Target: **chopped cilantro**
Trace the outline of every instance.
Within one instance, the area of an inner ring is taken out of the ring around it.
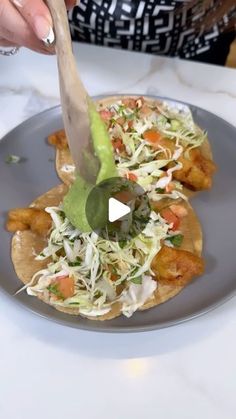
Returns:
[[[162,188],[156,188],[155,191],[159,194],[160,194],[164,193],[164,189]]]
[[[117,111],[118,113],[123,115],[125,109],[125,105],[121,104],[121,106],[120,104]]]
[[[68,264],[70,267],[74,267],[82,265],[81,264],[81,260],[82,262],[81,258],[77,257],[75,261],[73,262],[68,262]]]
[[[182,243],[184,236],[182,234],[178,234],[167,238],[166,240],[170,241],[175,247],[180,247]]]
[[[49,292],[57,296],[58,297],[63,299],[63,295],[62,294],[59,290],[58,288],[58,284],[52,284],[48,286],[47,289]]]
[[[142,284],[142,276],[138,276],[138,277],[133,278],[132,277],[131,282],[135,284],[140,284],[138,285]]]
[[[127,240],[120,240],[119,243],[120,248],[123,249],[127,244]]]
[[[110,122],[112,125],[116,124],[116,119],[115,118],[111,118]]]
[[[65,215],[64,211],[60,211],[62,210],[58,211],[58,215],[64,220],[65,219]]]
[[[95,298],[97,299],[101,297],[103,295],[101,291],[100,290],[96,290],[96,291],[94,295]]]
[[[8,155],[5,160],[5,163],[10,164],[14,164],[19,163],[22,159],[21,157],[14,155]]]
[[[134,113],[130,114],[127,114],[126,117],[127,120],[133,120],[134,118]]]

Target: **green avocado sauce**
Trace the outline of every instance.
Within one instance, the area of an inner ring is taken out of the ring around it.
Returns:
[[[114,158],[113,149],[105,123],[103,122],[92,101],[88,101],[88,105],[91,133],[93,143],[94,151],[100,162],[100,169],[96,181],[97,184],[107,179],[118,176]],[[94,185],[88,183],[78,174],[68,193],[64,196],[63,205],[64,211],[66,216],[72,224],[82,232],[89,232],[92,230],[87,220],[86,213],[86,204],[88,196]]]

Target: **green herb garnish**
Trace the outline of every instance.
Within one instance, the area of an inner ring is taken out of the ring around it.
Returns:
[[[117,124],[116,123],[116,119],[115,118],[111,118],[110,123],[113,125]]]
[[[64,298],[62,294],[61,293],[58,288],[58,284],[52,284],[48,286],[47,289],[49,292],[57,296],[58,297],[63,299]]]
[[[155,191],[159,194],[165,193],[163,192],[166,191],[162,188],[156,188]]]
[[[58,215],[62,218],[65,219],[65,215],[64,211],[60,211],[62,210],[58,211]]]
[[[140,284],[138,285],[142,284],[142,276],[138,276],[138,277],[133,278],[132,277],[131,282],[135,284]]]
[[[127,120],[133,120],[135,115],[134,114],[134,113],[130,114],[127,114],[126,117]]]
[[[74,262],[68,262],[68,264],[70,267],[74,267],[79,266],[81,265],[82,259],[79,257],[78,256]]]
[[[5,163],[10,164],[15,164],[20,162],[21,161],[21,157],[14,155],[8,155],[5,160]]]
[[[120,240],[119,243],[120,248],[123,249],[127,244],[127,240]]]
[[[95,298],[97,299],[101,297],[103,295],[101,291],[100,290],[96,290],[96,291],[94,295]]]
[[[125,105],[121,104],[122,105],[119,105],[117,112],[122,115],[120,116],[123,116],[124,115]]]
[[[182,234],[178,234],[167,238],[165,239],[169,241],[176,247],[180,247],[182,243],[184,236]]]

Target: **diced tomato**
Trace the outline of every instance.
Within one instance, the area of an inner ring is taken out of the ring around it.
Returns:
[[[182,205],[176,204],[174,204],[170,206],[171,211],[178,217],[181,218],[185,217],[188,213],[186,208]]]
[[[157,131],[152,129],[145,131],[143,135],[143,138],[147,141],[153,144],[157,144],[162,138],[162,134]]]
[[[132,200],[133,198],[134,200],[134,196],[131,191],[127,190],[123,190],[123,191],[118,192],[114,195],[115,199],[116,199],[122,202],[122,203],[126,203]]]
[[[110,277],[111,281],[114,281],[115,282],[119,277],[117,274],[113,273],[112,272]]]
[[[135,109],[136,107],[136,100],[132,98],[126,98],[128,99],[123,99],[122,101],[123,105],[124,105],[129,108],[131,109]]]
[[[116,273],[116,271],[112,265],[106,265],[106,269],[110,272],[111,275],[110,276],[111,281],[116,281],[119,277]]]
[[[114,149],[115,150],[119,152],[121,152],[125,151],[125,146],[121,138],[116,138],[112,140],[112,144]]]
[[[114,113],[108,110],[104,109],[100,111],[99,112],[101,117],[105,122],[110,121],[111,118],[113,117]]]
[[[128,120],[128,127],[130,130],[133,126],[133,122],[135,121],[131,120]]]
[[[55,282],[53,283],[57,285],[57,287],[58,291],[63,298],[65,299],[73,296],[74,294],[74,280],[72,277],[66,276],[61,276],[57,278],[56,278]]]
[[[165,208],[161,210],[161,216],[166,220],[168,224],[173,224],[172,229],[174,231],[178,230],[178,229],[180,225],[180,220],[178,216],[174,214],[170,208]]]
[[[136,182],[138,178],[137,178],[136,174],[135,174],[131,172],[130,171],[127,175],[127,179],[131,181]]]

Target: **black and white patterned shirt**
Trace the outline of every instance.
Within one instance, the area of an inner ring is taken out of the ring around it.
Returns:
[[[70,21],[72,36],[74,40],[112,47],[165,55],[176,56],[183,58],[196,59],[223,64],[228,52],[230,42],[234,39],[234,34],[221,34],[226,26],[228,21],[226,17],[218,24],[213,27],[209,32],[199,35],[193,26],[195,21],[204,17],[192,8],[187,11],[180,7],[185,2],[182,0],[81,0],[80,5],[74,8],[70,15]],[[212,5],[214,7],[215,0],[213,0]]]

